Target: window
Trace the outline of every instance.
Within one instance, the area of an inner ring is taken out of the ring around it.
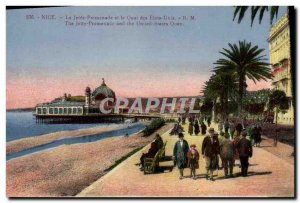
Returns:
[[[72,109],[70,108],[68,108],[68,114],[72,114]]]
[[[43,108],[43,114],[47,114],[47,108]]]
[[[78,114],[82,114],[82,108],[78,108]]]
[[[41,108],[38,108],[37,111],[38,114],[41,114]]]
[[[59,108],[59,114],[63,114],[63,108]]]
[[[64,108],[64,114],[68,114],[68,112],[67,108]]]
[[[49,114],[53,114],[53,108],[49,108]]]
[[[58,108],[54,108],[54,114],[58,114]]]
[[[73,114],[77,114],[77,108],[73,108]]]

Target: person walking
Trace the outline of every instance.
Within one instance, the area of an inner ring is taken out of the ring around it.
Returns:
[[[199,129],[199,125],[198,120],[195,120],[194,128],[194,132],[196,136],[199,134],[200,130]]]
[[[242,176],[246,177],[248,173],[249,161],[249,157],[252,157],[252,147],[251,143],[247,138],[246,140],[247,132],[245,131],[242,132],[242,137],[239,141],[237,145],[237,149],[238,149],[241,166],[241,172]]]
[[[193,123],[194,122],[190,121],[188,131],[188,132],[192,137],[193,131]]]
[[[207,118],[207,124],[209,128],[211,124],[211,117],[209,115]]]
[[[224,123],[224,129],[225,133],[228,133],[229,128],[229,124],[228,117]]]
[[[252,147],[255,143],[255,141],[256,137],[255,139],[256,134],[255,131],[257,130],[254,124],[250,126],[249,126],[247,131],[249,131],[247,133],[249,137],[249,139],[251,143]]]
[[[261,131],[262,131],[260,126],[256,125],[255,126],[253,131],[254,143],[255,147],[260,147],[261,137]]]
[[[242,131],[243,127],[241,123],[238,123],[235,128],[236,128],[237,134],[237,136],[241,136],[240,135]]]
[[[191,173],[190,177],[194,179],[196,179],[196,169],[200,168],[199,167],[199,153],[196,148],[196,145],[192,144],[190,147],[190,149],[187,154],[188,164],[187,164],[190,169],[191,169]]]
[[[235,130],[235,126],[234,121],[231,121],[229,124],[230,137],[231,141],[234,137]]]
[[[221,133],[223,129],[223,122],[220,120],[218,123],[218,127],[219,133]]]
[[[239,160],[239,154],[237,146],[239,141],[240,141],[241,137],[241,136],[237,134],[237,136],[235,136],[232,142],[233,142],[234,149],[234,153],[233,166],[235,166],[235,161],[238,160]]]
[[[173,151],[173,157],[176,164],[179,170],[180,174],[179,179],[183,179],[183,171],[185,167],[186,169],[187,161],[187,156],[186,158],[187,153],[189,150],[189,146],[187,141],[183,139],[185,138],[184,137],[183,133],[179,133],[178,138],[179,136],[179,139],[175,144]]]
[[[214,180],[213,177],[213,171],[216,170],[217,166],[217,159],[218,149],[216,149],[216,147],[218,148],[219,146],[219,144],[218,139],[214,139],[213,137],[215,132],[214,129],[215,128],[210,128],[209,131],[209,135],[207,135],[204,139],[202,143],[202,151],[201,153],[204,158],[205,158],[206,166],[205,165],[207,172],[206,177],[207,181],[209,178],[212,182]]]
[[[219,147],[220,139],[222,139],[217,132],[214,132],[213,139],[213,147],[216,153],[216,160],[217,164],[217,168],[219,171],[222,167],[221,168],[219,161],[220,163],[220,156],[219,158],[220,149]],[[225,132],[220,132],[223,133]]]
[[[224,138],[220,143],[220,157],[221,157],[224,170],[224,173],[225,177],[228,177],[228,169],[229,167],[229,171],[230,177],[233,177],[233,171],[234,153],[234,147],[233,142],[229,139],[229,135],[230,134],[226,133]]]
[[[203,121],[201,124],[201,134],[204,135],[206,134],[207,127],[206,126]]]

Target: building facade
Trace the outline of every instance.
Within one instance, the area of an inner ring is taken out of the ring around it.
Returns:
[[[90,87],[86,87],[85,92],[85,96],[84,101],[80,102],[76,102],[67,97],[67,93],[61,98],[49,103],[44,103],[36,105],[35,115],[44,116],[42,115],[49,116],[79,116],[91,114],[100,114],[102,113],[99,107],[102,100],[106,98],[111,98],[114,100],[109,102],[103,107],[107,110],[113,106],[116,99],[115,92],[106,85],[106,84],[103,78],[102,84],[93,91],[92,91]]]
[[[291,48],[290,39],[290,30],[288,17],[286,13],[271,29],[269,38],[270,62],[272,66],[272,73],[273,75],[272,88],[284,91],[289,98],[292,98],[292,94],[291,65],[291,59],[290,46]],[[293,125],[294,123],[294,108],[292,104],[292,99],[290,99],[290,103],[289,108],[286,113],[278,113],[278,123],[282,124]]]

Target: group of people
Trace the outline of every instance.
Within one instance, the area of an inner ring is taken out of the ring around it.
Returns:
[[[188,133],[191,135],[198,135],[201,127],[201,134],[205,136],[202,143],[201,154],[197,151],[195,143],[189,145],[188,142],[184,139],[183,128],[181,125],[182,120],[178,120],[175,124],[170,134],[178,135],[179,139],[176,143],[173,150],[173,156],[174,164],[179,168],[179,178],[183,179],[183,172],[185,168],[190,168],[190,176],[196,180],[196,171],[199,167],[199,163],[200,155],[202,155],[205,161],[206,175],[206,179],[214,181],[213,176],[213,172],[223,168],[225,177],[233,177],[233,168],[235,165],[235,160],[240,159],[241,176],[247,176],[248,173],[249,159],[252,155],[252,145],[259,146],[261,139],[261,132],[262,130],[260,126],[256,124],[251,125],[245,129],[245,122],[235,124],[235,122],[227,119],[223,122],[218,121],[218,129],[219,133],[212,128],[209,128],[208,135],[206,132],[207,128],[202,119],[200,127],[199,124],[198,119],[192,118],[188,118],[189,122]],[[142,171],[144,168],[144,158],[153,158],[158,151],[163,147],[163,141],[159,134],[156,134],[155,140],[151,144],[151,146],[147,153],[142,154],[140,161]],[[245,137],[249,135],[250,140]],[[219,165],[221,159],[222,166]]]
[[[200,131],[199,126],[198,120],[194,119],[196,120],[192,120],[189,122],[188,133],[191,135],[193,135],[193,133],[196,135],[198,135]]]
[[[248,132],[250,139],[251,142],[253,146],[258,147],[260,147],[260,144],[262,140],[261,136],[262,130],[262,129],[258,124],[254,124],[248,128]]]
[[[237,135],[232,141],[228,132],[226,133],[222,132],[220,136],[214,129],[215,128],[210,128],[202,143],[201,155],[205,158],[206,178],[208,180],[213,180],[213,171],[222,168],[224,168],[225,177],[233,177],[233,168],[235,160],[239,158],[241,165],[241,172],[242,176],[247,176],[249,163],[249,157],[252,157],[252,146],[250,141],[246,139],[247,133],[244,129],[241,134],[243,136]],[[190,176],[196,180],[196,171],[199,167],[199,163],[200,153],[197,151],[195,143],[189,146],[188,142],[184,138],[183,132],[178,135],[179,139],[175,144],[173,152],[174,162],[177,166],[179,170],[179,178],[182,179],[183,177],[183,172],[186,167],[190,168],[191,172]],[[219,156],[222,161],[222,167],[219,167]]]

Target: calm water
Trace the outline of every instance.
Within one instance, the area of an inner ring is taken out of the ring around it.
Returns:
[[[6,142],[10,141],[23,138],[41,135],[54,132],[74,130],[81,129],[96,127],[102,126],[121,125],[126,125],[124,124],[105,124],[101,123],[85,124],[37,124],[35,121],[34,117],[31,112],[7,112],[6,117]]]
[[[111,137],[121,136],[125,136],[127,134],[129,135],[140,131],[144,129],[144,125],[141,123],[134,123],[130,124],[126,124],[127,127],[125,129],[115,130],[99,134],[91,135],[80,137],[67,138],[59,140],[43,145],[35,147],[15,153],[10,154],[6,155],[6,160],[8,160],[16,158],[30,154],[36,152],[49,149],[55,147],[66,144],[74,144],[83,143],[94,142],[103,139]],[[126,139],[126,137],[123,138]]]
[[[114,125],[119,127],[124,126],[124,129],[116,130],[111,131],[93,135],[89,135],[81,137],[67,138],[59,140],[43,145],[35,147],[15,153],[7,155],[6,158],[8,160],[16,158],[30,154],[36,152],[49,149],[55,147],[66,144],[73,144],[93,142],[103,139],[116,136],[125,136],[126,134],[130,135],[138,132],[144,129],[144,124],[139,122],[133,123],[107,124],[102,123],[100,124],[37,124],[31,112],[7,112],[7,122],[6,126],[7,130],[6,142],[27,137],[36,136],[54,132],[70,130],[74,130],[101,126],[105,127]]]

